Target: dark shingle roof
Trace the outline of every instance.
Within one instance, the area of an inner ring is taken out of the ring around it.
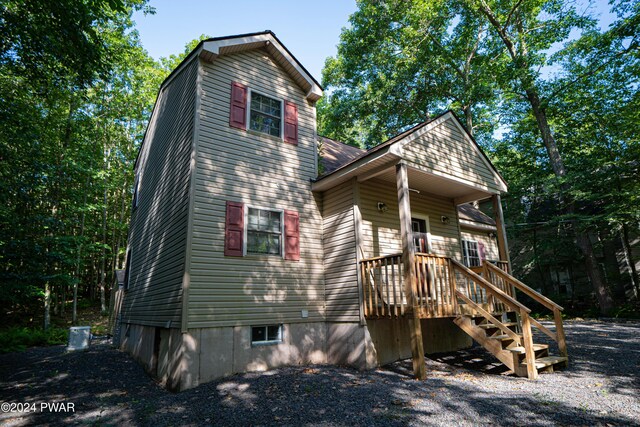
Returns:
[[[324,168],[324,174],[329,173],[354,160],[363,155],[367,151],[325,137],[320,136],[321,149],[320,153],[321,157],[321,162]]]
[[[465,220],[495,226],[496,222],[490,217],[481,211],[470,204],[463,204],[458,206],[458,210],[459,218]]]

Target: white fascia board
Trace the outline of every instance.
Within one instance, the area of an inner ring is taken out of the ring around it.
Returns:
[[[316,84],[313,79],[288,52],[271,34],[261,34],[250,36],[240,37],[221,40],[208,41],[204,42],[202,48],[211,54],[214,58],[220,55],[221,48],[247,44],[251,44],[263,42],[266,44],[269,43],[277,49],[278,51],[300,76],[311,86],[307,92],[306,97],[309,101],[316,101],[324,94],[319,85]]]
[[[478,223],[474,221],[471,221],[460,218],[459,221],[461,227],[463,228],[470,229],[478,231],[497,231],[497,227],[488,224]]]
[[[392,159],[400,160],[399,157],[389,152],[389,147],[385,147],[385,148],[376,153],[369,158],[365,157],[325,177],[320,179],[319,181],[313,182],[311,187],[312,191],[324,191],[358,174],[359,170],[384,157],[388,157],[390,162]]]

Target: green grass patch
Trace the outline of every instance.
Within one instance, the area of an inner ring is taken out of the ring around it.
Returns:
[[[18,327],[12,327],[7,329],[0,331],[0,353],[5,353],[18,351],[22,351],[29,347],[65,344],[68,342],[68,329],[65,328],[53,327],[46,331],[38,328]]]

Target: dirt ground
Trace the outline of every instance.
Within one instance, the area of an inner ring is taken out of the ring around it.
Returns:
[[[162,389],[127,355],[111,347],[106,340],[96,340],[88,351],[66,352],[65,347],[33,348],[24,352],[0,355],[0,426],[42,425],[146,425],[150,426],[181,425],[311,425],[326,426],[361,425],[508,425],[619,426],[640,425],[640,322],[569,321],[565,324],[571,359],[569,369],[542,376],[535,381],[509,376],[484,349],[478,347],[462,352],[434,355],[427,360],[428,377],[426,381],[416,381],[410,378],[410,361],[404,361],[373,371],[361,372],[347,368],[327,366],[290,367],[259,373],[239,374],[175,394]]]

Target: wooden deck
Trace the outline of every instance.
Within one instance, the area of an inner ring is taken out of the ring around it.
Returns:
[[[554,365],[567,365],[568,357],[561,315],[562,307],[524,284],[509,274],[507,262],[499,262],[495,265],[486,261],[481,267],[468,268],[451,258],[416,252],[414,259],[415,274],[413,283],[407,283],[405,271],[406,265],[401,254],[365,259],[360,262],[362,284],[361,289],[365,319],[395,319],[417,315],[420,319],[439,318],[450,318],[464,331],[493,354],[518,375],[535,379],[541,369],[552,371]],[[529,315],[531,310],[516,299],[518,290],[551,311],[555,324],[555,331],[550,330]],[[549,356],[547,348],[533,342],[531,327],[535,327],[557,342],[560,357]],[[508,312],[516,321],[503,321]]]

